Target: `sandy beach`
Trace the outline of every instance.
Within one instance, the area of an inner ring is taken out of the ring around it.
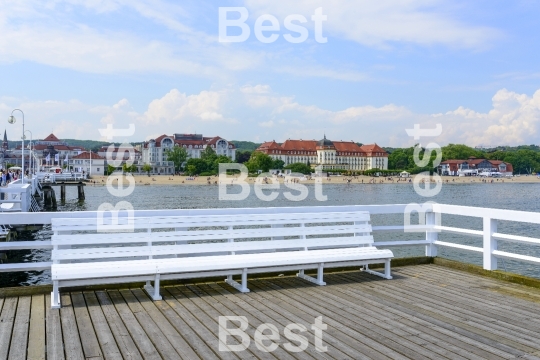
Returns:
[[[216,176],[201,176],[197,177],[179,176],[157,175],[134,175],[133,177],[137,186],[168,185],[219,185],[219,178]],[[467,177],[445,176],[441,177],[444,184],[460,184],[483,183],[540,183],[540,179],[536,176],[529,175],[529,176],[522,175],[517,177],[493,178]],[[396,177],[380,177],[358,176],[354,177],[338,176],[331,176],[333,177],[323,179],[323,184],[410,184],[409,179]],[[88,185],[102,186],[106,185],[108,176],[93,176]],[[226,184],[232,184],[238,181],[237,178],[231,176],[226,179]],[[297,178],[300,183],[305,184],[313,184],[316,180],[304,180]],[[247,183],[254,184],[257,180],[257,178],[247,178]],[[292,180],[281,178],[274,178],[281,183]],[[112,175],[111,180],[115,185],[117,182],[116,175]],[[127,185],[128,181],[124,176],[123,183]],[[258,180],[262,183],[265,179]]]

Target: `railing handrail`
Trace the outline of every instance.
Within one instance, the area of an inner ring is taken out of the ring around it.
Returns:
[[[423,208],[426,218],[425,225],[410,225],[372,226],[373,232],[396,232],[425,233],[425,239],[417,239],[393,241],[378,241],[374,243],[376,247],[413,246],[426,245],[426,256],[437,256],[437,247],[448,247],[468,251],[483,253],[483,265],[486,270],[497,270],[497,258],[505,258],[533,263],[540,264],[540,258],[511,253],[498,250],[498,240],[522,243],[533,245],[540,245],[540,239],[524,236],[500,233],[497,229],[497,222],[501,220],[540,224],[540,217],[538,213],[532,212],[428,203]],[[392,205],[315,206],[305,207],[259,208],[197,209],[159,210],[135,210],[132,215],[137,217],[199,215],[235,215],[279,212],[283,213],[333,211],[368,211],[373,215],[404,213],[411,205],[398,204]],[[96,211],[76,212],[32,213],[2,214],[2,223],[11,225],[22,224],[51,224],[53,218],[98,218],[98,214],[105,215]],[[445,226],[435,223],[438,214],[474,217],[483,219],[483,230],[477,230]],[[438,234],[442,232],[461,234],[467,236],[479,237],[483,238],[483,247],[459,244],[439,240]],[[24,242],[0,243],[0,250],[43,249],[51,249],[50,241],[31,241]],[[15,270],[17,266],[0,264],[0,271],[27,271],[25,265],[21,264],[21,270]],[[120,218],[128,216],[128,212],[118,212]],[[47,266],[41,263],[34,266]],[[112,214],[108,212],[106,218]]]

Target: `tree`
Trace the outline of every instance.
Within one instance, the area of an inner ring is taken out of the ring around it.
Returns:
[[[201,153],[201,159],[205,161],[210,163],[214,161],[217,157],[216,152],[209,146],[207,146]]]
[[[441,148],[442,152],[442,160],[466,160],[471,157],[482,158],[485,156],[482,152],[465,145],[457,144],[450,144]]]
[[[272,169],[283,169],[285,165],[284,161],[280,159],[274,159],[272,165]],[[309,164],[308,165],[309,167]]]
[[[175,146],[171,149],[166,149],[167,160],[173,162],[175,166],[175,171],[180,171],[180,170],[182,166],[186,161],[188,157],[189,156],[187,150],[183,147]]]
[[[142,167],[142,171],[147,173],[148,175],[149,177],[150,175],[150,171],[154,170],[153,169],[153,167],[149,164],[144,164]]]
[[[122,169],[124,173],[132,173],[136,171],[137,170],[137,166],[135,165],[127,165],[127,163],[125,163],[122,165]]]
[[[186,171],[188,175],[192,176],[197,174],[197,169],[194,165],[188,164],[186,167]]]
[[[303,163],[294,163],[292,164],[288,165],[284,168],[286,169],[290,169],[292,173],[301,173],[307,175],[311,174],[312,171],[311,167]]]
[[[251,154],[250,160],[245,163],[246,166],[251,173],[254,173],[260,170],[267,173],[271,169],[273,164],[273,160],[270,156],[266,154],[261,152],[256,151]]]
[[[109,164],[107,166],[107,174],[109,175],[113,173],[116,169],[117,168]]]
[[[245,162],[249,161],[250,157],[251,157],[252,151],[247,150],[243,151],[238,151],[237,149],[236,154],[236,161],[241,164],[245,163]]]

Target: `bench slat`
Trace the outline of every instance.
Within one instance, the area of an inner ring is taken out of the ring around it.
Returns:
[[[270,225],[286,223],[288,224],[341,222],[364,222],[369,221],[369,215],[361,212],[352,212],[348,213],[326,213],[304,214],[272,214],[245,216],[197,216],[175,217],[149,218],[136,218],[133,224],[134,229],[160,228],[189,227],[230,226],[245,226],[256,225],[260,223],[265,223]],[[96,218],[70,219],[61,219],[57,218],[52,220],[52,230],[56,232],[69,231],[96,230],[98,222]],[[119,218],[119,224],[126,224],[126,218]],[[105,225],[109,224],[111,219],[103,219]]]
[[[273,253],[271,258],[266,254],[233,255],[215,256],[200,258],[182,258],[182,262],[175,259],[143,260],[139,261],[72,264],[54,264],[52,271],[52,280],[84,279],[90,278],[145,275],[148,271],[159,274],[233,269],[246,268],[257,268],[307,264],[325,262],[338,262],[370,259],[389,259],[394,257],[390,250],[379,250],[372,247],[367,248],[355,248]]]
[[[197,231],[183,231],[148,233],[99,234],[53,235],[51,239],[53,245],[100,244],[117,243],[155,242],[174,241],[198,241],[211,240],[234,239],[281,237],[285,236],[339,235],[350,234],[371,233],[371,225],[333,225],[331,226],[297,227],[291,228],[273,228],[239,229],[233,230],[221,229]]]
[[[329,238],[312,239],[290,240],[258,241],[232,242],[223,243],[193,244],[158,246],[120,247],[77,249],[67,249],[53,250],[52,255],[53,260],[71,260],[112,258],[171,255],[196,254],[212,253],[217,252],[235,252],[265,250],[286,250],[307,248],[312,249],[324,247],[356,246],[367,245],[373,243],[372,235],[363,237]]]

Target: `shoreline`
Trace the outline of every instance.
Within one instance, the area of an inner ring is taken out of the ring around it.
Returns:
[[[152,175],[149,177],[146,175],[133,175],[136,186],[169,185],[184,185],[215,186],[219,185],[219,178],[215,176],[190,177],[186,176]],[[536,183],[540,184],[540,179],[533,175],[508,178],[485,178],[471,177],[441,176],[443,185],[458,184],[493,184],[516,183]],[[399,182],[397,177],[381,177],[357,176],[353,178],[344,176],[336,176],[329,179],[323,178],[323,184],[363,185],[384,184],[407,184],[412,185],[413,177],[405,179],[403,177]],[[93,176],[87,184],[87,186],[106,186],[108,176]],[[226,184],[228,185],[237,184],[237,177],[227,177]],[[299,181],[300,184],[310,185],[315,184],[315,179]],[[250,184],[255,184],[258,178],[249,178],[245,180]],[[285,183],[285,179],[281,178],[277,178],[280,184]],[[129,185],[128,181],[124,179],[123,186]],[[113,179],[113,184],[117,185],[117,180]],[[261,178],[260,183],[264,184]],[[431,184],[435,184],[434,179]]]

